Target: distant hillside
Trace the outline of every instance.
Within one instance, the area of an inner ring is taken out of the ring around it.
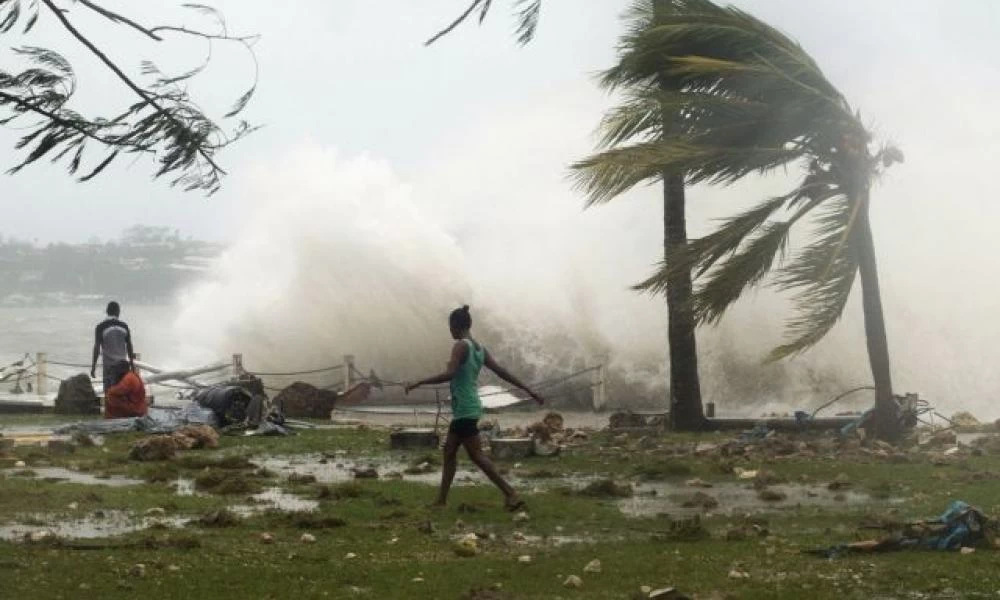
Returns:
[[[43,246],[17,240],[0,238],[0,305],[73,304],[111,296],[130,302],[154,302],[168,299],[185,285],[197,279],[221,253],[222,245],[181,238],[179,233],[168,228],[136,225],[126,230],[118,240],[80,244],[51,244]]]

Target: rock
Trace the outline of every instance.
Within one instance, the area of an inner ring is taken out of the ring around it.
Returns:
[[[301,543],[310,544],[316,543],[316,538],[314,535],[307,533],[303,533],[300,539]]]
[[[432,534],[435,532],[436,528],[435,524],[431,521],[427,520],[422,522],[418,526],[418,531],[425,534]]]
[[[293,383],[278,393],[273,400],[273,405],[283,407],[284,416],[294,418],[307,418],[328,419],[338,399],[338,393],[334,391],[321,389],[302,381]]]
[[[54,539],[56,535],[52,532],[47,530],[37,531],[29,533],[25,535],[25,540],[32,543],[39,543]]]
[[[77,432],[72,435],[72,442],[83,448],[88,448],[97,446],[98,444],[97,440],[93,437],[83,432]]]
[[[787,498],[787,494],[781,491],[768,488],[763,488],[758,493],[758,498],[763,501],[768,502],[778,502],[783,501]]]
[[[410,581],[413,583],[422,583],[426,580],[424,578],[420,577],[415,577]]]
[[[851,487],[851,483],[849,477],[845,473],[841,473],[834,479],[835,480],[827,485],[828,489],[832,491],[836,491],[846,489]]]
[[[181,567],[177,565],[172,564],[167,567],[168,571],[171,572],[177,572],[181,571]]]
[[[645,427],[647,424],[646,418],[642,415],[636,414],[629,412],[616,412],[609,416],[609,428],[612,429]]]
[[[583,572],[590,574],[596,574],[602,572],[602,565],[600,559],[595,559],[591,561],[584,567]]]
[[[526,512],[522,511],[513,516],[513,521],[516,523],[526,522],[526,521],[530,520],[530,515]]]
[[[64,455],[73,454],[76,450],[76,446],[71,442],[63,440],[51,440],[47,442],[46,447],[50,454],[59,455]]]
[[[523,533],[519,531],[514,531],[511,535],[511,539],[516,542],[523,542],[527,541],[527,537]]]
[[[970,554],[975,553],[976,549],[973,547],[963,547],[959,550],[962,555],[966,555]]]
[[[666,600],[679,600],[680,596],[676,588],[672,587],[668,587],[650,591],[647,596],[649,599]]]
[[[352,552],[349,552],[345,554],[345,559],[350,560],[356,559],[358,555]]]
[[[162,517],[166,515],[166,510],[161,507],[154,507],[146,510],[145,513],[146,516],[155,517]]]
[[[559,455],[561,451],[561,447],[554,443],[549,443],[533,437],[533,442],[532,451],[535,455],[543,457],[550,457]]]
[[[217,431],[210,426],[202,424],[203,425],[188,425],[176,431],[174,435],[179,435],[193,439],[193,443],[192,448],[206,448],[213,449],[218,447],[219,443],[219,436]]]
[[[378,473],[376,469],[372,467],[366,468],[356,468],[352,469],[355,479],[376,479],[379,477]]]
[[[54,412],[58,414],[101,414],[100,400],[94,391],[89,375],[82,373],[61,381],[54,405]]]
[[[751,578],[749,574],[743,571],[736,569],[731,569],[728,574],[729,579],[740,580],[747,579]]]
[[[553,432],[558,432],[564,430],[564,420],[561,414],[554,412],[550,412],[543,418],[542,422]]]
[[[648,597],[653,591],[653,590],[650,586],[642,585],[644,586],[640,586],[640,592],[644,597]]]
[[[17,468],[26,468],[26,464],[23,460],[19,460],[14,463],[14,467]]]
[[[709,510],[717,508],[719,504],[718,500],[711,495],[701,492],[696,492],[688,496],[682,496],[680,499],[680,505],[685,508],[700,508],[704,510]]]
[[[524,565],[531,564],[532,562],[532,557],[529,555],[522,555],[518,557],[518,561],[519,563]]]
[[[260,541],[265,544],[270,544],[274,543],[274,538],[272,534],[268,533],[262,533],[258,536]]]
[[[955,455],[959,453],[960,449],[957,445],[953,447],[949,448],[943,452],[944,457],[945,456],[951,456]]]
[[[739,479],[744,480],[752,480],[756,478],[758,474],[758,470],[747,470],[736,466],[733,471]]]
[[[930,447],[937,447],[952,446],[957,443],[957,434],[952,430],[948,429],[935,432],[926,439],[922,445]]]
[[[453,547],[453,551],[457,556],[466,558],[478,555],[480,551],[478,544],[477,537],[471,533],[471,537],[466,536],[459,540]]]
[[[191,439],[184,436],[164,435],[153,435],[139,440],[132,444],[129,453],[129,458],[138,461],[156,461],[169,460],[175,457],[178,451],[186,448]]]
[[[695,478],[687,481],[686,484],[688,487],[703,488],[712,488],[714,485],[699,478]]]
[[[582,587],[583,581],[578,576],[574,575],[569,575],[563,583],[563,587],[570,589],[578,589]]]
[[[134,578],[141,578],[145,577],[146,571],[146,566],[140,563],[132,566],[129,571],[129,575]]]

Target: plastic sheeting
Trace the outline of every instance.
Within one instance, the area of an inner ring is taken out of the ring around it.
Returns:
[[[213,411],[193,402],[178,409],[150,408],[146,416],[138,417],[79,422],[63,426],[55,430],[55,434],[65,434],[82,433],[96,435],[130,432],[169,433],[188,425],[198,425],[205,424],[217,429],[220,425],[219,420]]]

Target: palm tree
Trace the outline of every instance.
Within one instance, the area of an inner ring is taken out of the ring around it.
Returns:
[[[782,289],[797,290],[797,316],[790,321],[788,341],[771,354],[773,360],[801,353],[819,341],[840,318],[856,279],[860,273],[869,358],[877,390],[876,434],[891,438],[898,431],[872,234],[868,214],[871,184],[883,169],[903,158],[896,148],[872,149],[871,137],[858,116],[803,49],[785,35],[743,11],[704,0],[640,0],[629,14],[635,26],[623,40],[619,64],[603,76],[602,84],[624,90],[627,102],[605,117],[603,142],[608,149],[574,165],[579,185],[588,192],[590,204],[608,201],[642,182],[683,173],[686,182],[730,184],[748,174],[767,172],[778,167],[801,166],[806,174],[793,190],[723,222],[717,231],[701,239],[672,245],[660,270],[638,288],[672,296],[671,287],[692,273],[701,281],[685,308],[695,323],[715,323],[744,291],[763,282],[773,266],[779,267],[774,282]],[[792,226],[808,217],[816,221],[811,241],[786,264],[783,260]]]

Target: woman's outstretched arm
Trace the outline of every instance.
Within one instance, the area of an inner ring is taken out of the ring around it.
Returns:
[[[405,393],[424,385],[430,385],[448,382],[453,378],[466,357],[468,352],[467,344],[457,340],[452,349],[451,355],[445,371],[437,375],[412,383],[407,384],[404,389]]]
[[[544,400],[541,396],[531,389],[503,367],[496,362],[487,351],[485,361],[485,366],[494,372],[498,377],[525,392],[540,405],[544,405]]]

